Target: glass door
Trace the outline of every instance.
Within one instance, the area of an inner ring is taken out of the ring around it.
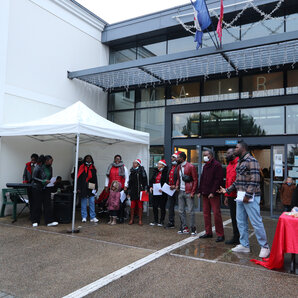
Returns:
[[[271,212],[271,216],[280,216],[283,210],[283,207],[281,197],[281,188],[284,181],[286,177],[286,170],[287,166],[286,162],[285,147],[284,145],[274,145],[271,149],[272,153],[271,162],[272,165],[271,170],[271,176],[272,178],[270,182],[271,198],[271,206],[270,210]]]

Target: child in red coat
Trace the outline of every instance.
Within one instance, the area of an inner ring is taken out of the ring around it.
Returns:
[[[109,197],[107,201],[107,205],[109,212],[110,218],[110,222],[109,220],[108,224],[113,225],[117,224],[116,223],[117,215],[120,208],[120,198],[121,184],[117,181],[116,180],[112,182],[110,189]]]

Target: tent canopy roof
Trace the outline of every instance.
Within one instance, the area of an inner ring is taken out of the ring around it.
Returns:
[[[116,124],[100,116],[85,105],[79,101],[74,104],[61,111],[47,117],[28,122],[7,124],[0,126],[0,136],[28,136],[43,141],[51,141],[55,139],[61,139],[75,144],[75,135],[80,134],[80,143],[96,141],[108,144],[112,144],[123,141],[144,144],[149,144],[149,134],[147,133],[127,128]]]

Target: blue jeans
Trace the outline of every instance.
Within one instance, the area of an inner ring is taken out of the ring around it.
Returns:
[[[87,218],[87,199],[89,199],[89,203],[90,219],[91,219],[95,218],[96,214],[95,213],[95,198],[93,195],[92,197],[86,198],[81,198],[81,214],[82,218]]]
[[[266,235],[266,234],[260,213],[260,196],[256,196],[253,202],[248,203],[238,202],[237,200],[237,209],[236,213],[237,223],[238,229],[240,233],[240,243],[245,247],[249,247],[248,217],[252,225],[258,242],[261,247],[269,248]]]

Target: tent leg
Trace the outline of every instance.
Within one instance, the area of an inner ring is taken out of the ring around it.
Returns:
[[[78,167],[79,149],[80,136],[79,132],[77,135],[76,146],[76,150],[75,165],[75,169],[74,184],[74,188],[73,195],[74,193],[73,200],[73,209],[72,224],[72,228],[71,233],[77,232],[79,232],[75,230],[75,217],[76,205],[77,187],[77,183]]]

